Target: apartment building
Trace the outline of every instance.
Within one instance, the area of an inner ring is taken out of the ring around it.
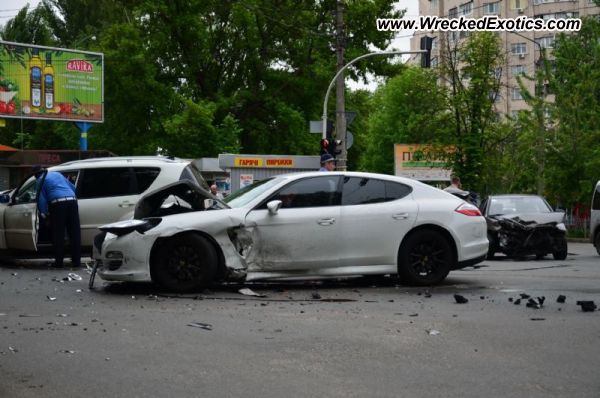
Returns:
[[[478,18],[488,15],[496,15],[502,18],[516,18],[522,16],[547,19],[575,18],[600,14],[600,8],[591,0],[470,0],[419,0],[419,14],[452,18],[462,16],[470,18]],[[504,31],[496,33],[501,39],[507,54],[506,63],[502,69],[502,90],[497,99],[496,108],[499,113],[513,117],[521,110],[529,109],[523,98],[517,79],[519,74],[534,75],[536,66],[541,64],[540,48],[544,48],[550,60],[556,32],[538,32],[528,31],[516,32]],[[439,53],[442,33],[433,31],[429,32],[416,32],[411,41],[411,49],[416,50],[420,49],[420,40],[423,34],[436,38],[433,43],[432,56],[432,67],[439,62]],[[468,36],[469,32],[447,32],[449,40],[461,40]],[[521,79],[530,92],[535,92],[535,82],[527,79]],[[542,87],[538,87],[538,93],[543,93],[549,101],[553,101],[553,95]]]

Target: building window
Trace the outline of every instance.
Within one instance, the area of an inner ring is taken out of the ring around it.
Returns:
[[[457,18],[458,16],[458,12],[456,7],[449,9],[449,17],[450,19]]]
[[[511,91],[511,99],[514,100],[521,100],[523,99],[520,88],[512,88]]]
[[[437,11],[438,9],[438,0],[430,0],[429,3],[430,12],[431,11]]]
[[[511,0],[510,3],[510,8],[513,10],[523,10],[527,5],[527,1],[525,0]]]
[[[543,48],[552,48],[554,47],[555,37],[553,36],[546,36],[548,37],[544,37],[535,39],[536,43],[537,43]]]
[[[524,75],[527,73],[527,69],[525,65],[515,65],[511,66],[511,75],[513,76]]]
[[[472,1],[467,3],[459,5],[459,14],[463,16],[469,15],[472,14],[473,8],[473,3]]]
[[[495,14],[499,14],[499,2],[495,2],[491,3],[487,3],[483,5],[483,11],[485,15]]]
[[[511,44],[511,53],[512,55],[516,55],[527,54],[527,47],[526,43],[515,43]]]

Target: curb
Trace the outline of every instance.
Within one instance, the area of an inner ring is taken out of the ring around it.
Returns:
[[[576,243],[591,243],[589,238],[567,238],[567,242]]]

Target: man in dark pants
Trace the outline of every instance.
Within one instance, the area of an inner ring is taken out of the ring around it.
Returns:
[[[81,264],[80,255],[81,249],[80,224],[76,194],[74,185],[60,173],[56,172],[46,172],[39,166],[34,166],[33,171],[37,180],[38,188],[38,207],[40,214],[43,219],[49,218],[52,234],[52,239],[55,255],[55,260],[54,267],[63,267],[65,230],[67,231],[71,249],[72,267],[79,267]]]

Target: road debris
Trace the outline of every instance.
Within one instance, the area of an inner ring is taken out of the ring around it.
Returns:
[[[193,323],[189,323],[187,326],[199,328],[210,331],[213,330],[213,326],[210,324],[199,322],[191,322]]]
[[[520,296],[522,299],[529,299],[531,296],[527,294],[523,293],[521,293]]]
[[[531,308],[538,309],[542,308],[545,297],[541,296],[543,297],[538,297],[537,300],[532,298],[529,298],[528,303],[527,301],[526,307]]]
[[[593,312],[595,311],[597,307],[594,301],[577,301],[576,304],[580,306],[583,312]]]
[[[39,317],[42,315],[34,314],[19,314],[20,319],[21,318],[32,317]]]
[[[437,330],[431,329],[432,330],[427,330],[427,333],[430,335],[439,335],[441,332]]]
[[[562,295],[559,295],[557,299],[557,303],[565,303],[566,301],[566,296]]]
[[[311,298],[316,300],[320,300],[322,298],[320,294],[315,292],[314,292],[311,294]]]
[[[56,297],[52,297],[48,295],[47,298],[47,300],[51,301],[55,301],[56,299]]]
[[[464,304],[468,302],[469,300],[463,296],[462,295],[454,294],[454,298],[456,302],[456,303],[460,304]]]
[[[546,318],[530,318],[531,321],[542,321],[546,320]]]
[[[513,304],[516,305],[520,305],[521,303],[521,299],[516,299],[518,300],[515,300]]]
[[[71,280],[80,281],[83,279],[81,276],[75,273],[69,273],[68,276]]]
[[[17,353],[18,351],[18,349],[14,348],[11,346],[8,347],[11,352],[13,353]]]
[[[61,353],[72,354],[73,354],[76,352],[72,350],[60,350]]]
[[[238,292],[243,295],[249,296],[260,297],[266,297],[266,295],[257,293],[252,290],[248,288],[241,288],[243,289],[239,289]]]

